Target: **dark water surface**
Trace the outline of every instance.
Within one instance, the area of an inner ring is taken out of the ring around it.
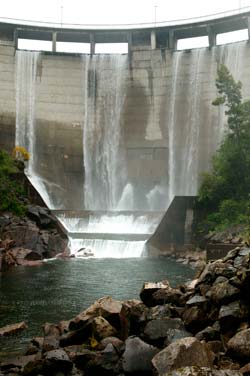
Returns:
[[[31,337],[42,334],[41,327],[43,323],[48,322],[56,323],[61,320],[70,319],[101,297],[109,295],[116,299],[121,300],[139,298],[140,289],[145,281],[159,281],[167,278],[173,286],[183,283],[192,278],[194,274],[194,270],[187,266],[176,263],[174,259],[168,258],[151,259],[147,258],[136,258],[131,259],[81,259],[65,261],[59,260],[50,261],[41,266],[33,267],[18,267],[0,274],[0,327],[9,324],[24,321],[28,324],[28,329],[16,337],[0,339],[0,359],[10,352],[17,353],[24,349]]]

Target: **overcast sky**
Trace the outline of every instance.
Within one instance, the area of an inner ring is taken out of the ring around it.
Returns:
[[[206,16],[221,12],[226,12],[232,10],[238,11],[246,7],[250,7],[250,0],[150,0],[38,0],[0,0],[0,17],[57,23],[86,25],[97,24],[128,24],[151,23],[157,22],[177,20],[202,16]],[[18,40],[18,48],[36,50],[46,50],[51,51],[52,47],[52,42],[38,41]],[[57,43],[57,51],[66,52],[72,52],[89,53],[90,49],[90,45],[79,44]],[[178,41],[178,49],[205,47],[208,45],[208,37],[201,37],[194,40],[184,40]],[[243,30],[229,35],[219,35],[217,38],[217,44],[222,44],[240,40],[244,40],[248,38],[247,30]],[[96,53],[127,53],[127,45],[114,45],[96,45]]]
[[[250,6],[250,0],[174,0],[77,0],[6,0],[8,1],[0,0],[0,16],[13,18],[57,22],[61,22],[61,12],[64,23],[94,24],[127,23],[154,22],[155,14],[155,6],[157,6],[156,11],[156,17],[157,21],[163,21],[200,16],[235,9],[242,7]]]

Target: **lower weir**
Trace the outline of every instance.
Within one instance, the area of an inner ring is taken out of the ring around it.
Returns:
[[[250,87],[247,80],[250,57],[249,48],[246,41],[229,45],[185,51],[134,51],[130,57],[126,55],[63,56],[21,51],[16,51],[15,69],[16,73],[16,145],[25,146],[31,155],[27,170],[28,176],[51,210],[63,210],[58,217],[69,234],[72,253],[80,255],[84,247],[97,257],[138,257],[142,255],[145,243],[152,234],[175,196],[193,196],[197,194],[201,173],[209,169],[211,164],[211,157],[218,147],[226,131],[224,110],[213,107],[211,103],[216,95],[215,81],[217,66],[222,63],[228,66],[235,78],[243,81],[246,96],[250,94]],[[75,211],[74,215],[69,215],[69,211]]]

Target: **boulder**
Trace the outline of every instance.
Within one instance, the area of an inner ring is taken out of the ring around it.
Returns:
[[[49,362],[50,368],[51,368],[57,371],[63,371],[67,373],[68,372],[72,370],[73,365],[66,352],[62,349],[56,349],[58,350],[53,350],[46,353],[45,355],[45,359]]]
[[[219,304],[227,304],[235,300],[239,297],[240,293],[240,290],[236,287],[230,284],[231,283],[227,280],[219,283],[215,283],[212,287],[210,291],[210,296],[213,301]]]
[[[153,344],[157,345],[161,345],[164,341],[171,333],[172,328],[173,329],[184,329],[184,325],[181,319],[177,318],[157,318],[159,319],[152,320],[148,322],[144,330],[144,334],[147,341]]]
[[[217,327],[209,326],[207,327],[201,331],[197,333],[195,337],[199,340],[212,341],[221,339],[220,338],[220,332]]]
[[[28,208],[27,212],[27,216],[32,220],[36,222],[37,225],[41,228],[46,228],[55,227],[56,223],[56,219],[52,216],[47,208],[44,208],[39,206],[29,205]]]
[[[155,293],[159,290],[161,289],[165,289],[170,288],[169,282],[166,280],[164,281],[155,283],[149,282],[144,283],[144,284],[140,293],[140,297],[142,301],[146,306],[151,307],[157,305],[154,300],[153,295]]]
[[[135,335],[139,335],[141,331],[141,328],[146,320],[146,316],[148,311],[147,307],[139,300],[133,299],[134,300],[129,300],[122,303],[122,308],[119,315],[120,321],[120,337],[124,340],[131,334]]]
[[[187,329],[189,331],[192,333],[196,333],[202,330],[210,324],[211,322],[207,312],[206,307],[198,306],[187,306],[184,310],[182,314],[182,318]]]
[[[27,328],[27,326],[25,322],[21,322],[21,323],[12,324],[4,326],[5,327],[0,328],[0,337],[3,336],[9,336],[14,335]]]
[[[124,342],[118,338],[116,337],[107,337],[103,339],[102,339],[99,344],[98,347],[99,350],[104,350],[108,344],[112,344],[112,345],[115,349],[117,352],[117,353],[121,354],[124,349]]]
[[[74,363],[78,369],[83,370],[84,370],[88,362],[96,358],[96,353],[87,349],[74,349],[72,345],[71,347],[64,348],[67,352],[70,358]]]
[[[109,322],[102,317],[101,316],[97,316],[99,317],[94,318],[92,322],[92,332],[95,338],[99,340],[103,339],[104,338],[114,336],[116,333],[116,329],[109,324]]]
[[[116,351],[111,343],[106,346],[106,347],[103,351],[95,354],[95,357],[88,362],[84,370],[84,375],[89,376],[94,376],[98,375],[109,376],[117,375],[119,374],[121,370],[121,366],[119,362],[119,357]]]
[[[206,344],[199,341],[193,337],[188,337],[179,340],[171,344],[160,352],[152,359],[152,363],[154,368],[157,372],[159,376],[161,376],[166,373],[182,367],[192,366],[203,367],[212,367],[214,358],[214,354],[211,352]]]
[[[107,296],[100,299],[84,311],[77,315],[74,319],[70,321],[69,326],[69,330],[75,330],[80,328],[90,320],[96,317],[101,316],[109,322],[116,328],[120,326],[120,317],[119,317],[122,307],[122,303],[111,298],[111,297]]]
[[[240,321],[245,318],[248,317],[248,309],[243,302],[239,301],[235,301],[227,305],[222,305],[220,309],[219,314],[220,327],[223,333],[229,330],[235,330]]]
[[[125,351],[122,358],[122,364],[124,372],[128,373],[145,372],[152,372],[152,365],[151,361],[153,357],[157,354],[159,350],[155,347],[148,344],[143,341],[138,337],[129,337],[125,343]]]
[[[179,289],[173,288],[170,287],[162,288],[153,293],[152,298],[152,304],[154,305],[169,304],[180,304],[180,302],[182,295],[183,295]]]
[[[37,375],[50,376],[60,374],[60,371],[64,375],[69,373],[73,369],[73,364],[69,358],[68,354],[62,349],[53,350],[48,352],[44,354],[44,358],[42,359],[31,361],[24,367],[23,374],[25,376],[39,376]]]
[[[228,351],[231,355],[237,358],[249,358],[250,356],[250,345],[249,347],[250,339],[250,329],[246,329],[239,332],[234,335],[227,343]]]

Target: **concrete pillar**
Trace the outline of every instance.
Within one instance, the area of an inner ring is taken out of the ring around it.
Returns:
[[[128,50],[128,54],[131,55],[132,47],[132,32],[128,32],[127,35]]]
[[[247,21],[248,35],[248,41],[250,41],[250,17],[247,17]]]
[[[216,46],[216,35],[214,31],[211,26],[208,25],[207,28],[209,43],[209,47],[210,49],[215,46]]]
[[[57,36],[57,32],[53,32],[52,35],[52,52],[56,52],[56,48]]]
[[[19,30],[15,29],[13,34],[13,38],[15,50],[18,49],[18,31]]]
[[[177,41],[174,30],[169,30],[168,43],[168,48],[172,50],[176,50],[177,48]]]
[[[90,54],[93,55],[95,54],[95,38],[94,33],[90,33]]]
[[[151,32],[151,49],[154,50],[155,50],[157,46],[156,43],[156,32],[157,31],[153,30]]]

